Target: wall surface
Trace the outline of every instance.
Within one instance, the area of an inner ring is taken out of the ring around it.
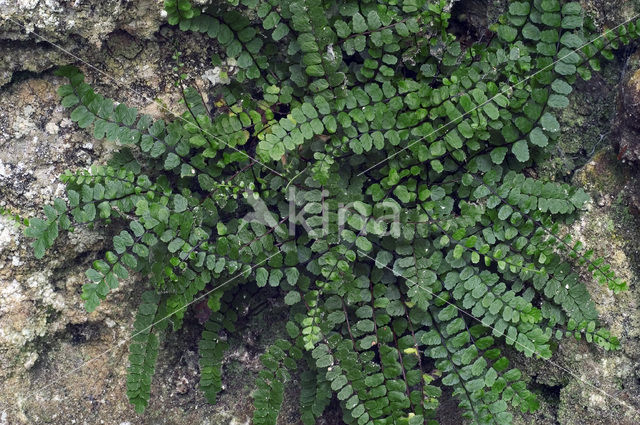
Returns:
[[[77,128],[60,105],[55,90],[63,81],[52,74],[56,66],[75,63],[85,71],[88,81],[100,93],[167,120],[180,111],[173,67],[174,42],[183,53],[184,68],[203,91],[220,82],[220,70],[211,66],[210,57],[217,47],[208,40],[188,37],[163,23],[161,0],[0,0],[0,210],[12,213],[0,217],[0,424],[241,424],[250,423],[252,382],[259,369],[258,357],[277,332],[284,312],[275,304],[267,316],[244,317],[251,330],[240,340],[233,340],[224,364],[225,388],[216,407],[208,405],[198,390],[197,342],[200,329],[196,319],[188,313],[186,327],[163,342],[149,408],[143,416],[137,415],[124,398],[127,343],[143,282],[134,278],[124,283],[92,315],[85,312],[79,295],[86,268],[105,247],[104,229],[82,229],[61,238],[43,260],[35,259],[20,226],[10,215],[29,217],[41,214],[42,206],[63,193],[58,175],[68,168],[73,170],[106,160],[114,147]],[[630,291],[616,296],[583,274],[606,325],[622,340],[622,350],[608,354],[581,341],[565,340],[550,362],[520,360],[544,403],[538,413],[517,418],[522,424],[640,424],[638,414],[614,399],[640,408],[640,187],[638,167],[640,152],[640,53],[629,47],[589,82],[579,83],[571,98],[572,106],[562,113],[563,135],[549,162],[530,172],[549,178],[570,180],[588,190],[594,199],[586,213],[568,230],[602,255],[630,284]],[[581,2],[600,28],[609,28],[640,12],[639,1],[585,0]],[[492,20],[505,2],[468,0],[454,3],[454,13],[470,31]],[[281,424],[297,424],[295,390],[287,395]],[[442,423],[456,423],[455,405],[444,403]],[[327,417],[326,424],[338,424],[336,417]],[[170,111],[160,108],[153,100],[160,100]]]

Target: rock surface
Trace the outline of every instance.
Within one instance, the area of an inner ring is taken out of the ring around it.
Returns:
[[[618,102],[618,111],[619,111],[616,135],[617,135],[616,145],[620,160],[638,163],[640,159],[640,141],[636,138],[637,133],[640,129],[640,55],[637,51],[627,59],[623,79],[623,83],[621,89],[622,94]]]
[[[263,317],[247,318],[255,332],[232,342],[224,367],[226,387],[217,406],[208,405],[198,390],[196,321],[164,341],[152,390],[152,401],[144,416],[137,415],[124,398],[127,342],[142,284],[132,279],[124,283],[92,314],[85,313],[78,293],[87,267],[105,247],[101,232],[84,229],[60,239],[44,260],[35,260],[19,225],[10,216],[0,216],[0,424],[183,424],[236,425],[249,423],[252,387],[261,350],[275,335]],[[57,176],[66,169],[83,167],[106,160],[113,147],[94,140],[89,133],[78,130],[60,106],[55,91],[62,81],[51,74],[52,67],[77,61],[44,40],[49,40],[103,71],[104,75],[82,64],[89,80],[101,93],[157,116],[171,117],[178,105],[174,82],[172,41],[176,41],[183,52],[183,61],[198,85],[220,82],[220,70],[211,69],[208,59],[216,46],[162,26],[161,0],[120,1],[54,0],[0,0],[0,210],[26,217],[40,214],[41,206],[62,192]],[[596,388],[640,408],[640,292],[638,279],[640,267],[639,176],[629,163],[638,159],[638,149],[629,147],[618,157],[623,142],[637,146],[640,117],[640,56],[625,59],[624,54],[590,82],[579,84],[571,97],[572,107],[561,116],[564,132],[553,161],[535,172],[550,178],[568,178],[587,189],[595,200],[570,231],[599,253],[629,282],[630,291],[616,296],[583,274],[604,321],[621,340],[623,350],[607,354],[582,342],[566,340],[550,362],[523,362],[543,400],[540,412],[517,419],[524,424],[640,424],[638,416]],[[639,0],[582,0],[600,28],[611,27],[640,11]],[[486,25],[504,2],[466,0],[455,6],[473,5],[465,21]],[[294,391],[287,396],[281,424],[296,424]],[[454,404],[444,403],[441,423],[459,423]],[[325,419],[327,424],[340,424],[338,416]]]
[[[640,1],[636,0],[628,0],[624,1],[614,0],[579,0],[587,14],[591,17],[598,28],[603,30],[614,27],[634,17],[640,9]]]
[[[40,215],[42,206],[64,192],[57,176],[65,170],[82,168],[107,159],[114,146],[93,139],[89,133],[78,131],[61,106],[55,90],[64,82],[52,74],[53,67],[74,62],[84,68],[88,81],[103,94],[157,117],[172,118],[181,112],[176,89],[172,43],[181,45],[182,60],[200,85],[211,84],[198,78],[210,71],[209,59],[215,48],[210,42],[188,40],[167,26],[160,28],[162,1],[106,2],[68,1],[0,1],[0,211],[8,213],[0,218],[0,424],[203,424],[247,424],[251,415],[251,394],[262,348],[275,337],[274,330],[259,332],[267,321],[258,315],[251,327],[259,331],[251,338],[231,342],[231,349],[225,361],[226,389],[216,407],[208,404],[198,390],[197,343],[199,328],[195,322],[163,343],[154,380],[151,404],[144,415],[137,415],[125,398],[128,337],[143,284],[132,279],[125,282],[93,314],[86,314],[79,295],[86,268],[105,249],[103,231],[82,229],[60,239],[43,260],[36,260],[14,216],[27,217]],[[283,412],[282,423],[296,423],[290,407]],[[84,60],[85,64],[45,42],[45,38]]]

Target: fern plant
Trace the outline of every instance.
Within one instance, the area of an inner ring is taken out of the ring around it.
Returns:
[[[340,402],[346,424],[432,424],[445,387],[449,387],[470,423],[510,424],[513,408],[526,412],[537,409],[537,400],[503,352],[506,345],[528,357],[549,359],[557,342],[566,336],[583,338],[608,350],[618,348],[618,340],[598,324],[597,311],[575,268],[585,268],[615,292],[626,288],[605,263],[561,231],[561,225],[572,220],[588,199],[586,193],[567,184],[534,180],[524,170],[545,158],[561,130],[554,111],[567,106],[574,82],[599,69],[599,57],[612,58],[612,50],[638,36],[640,22],[631,22],[598,36],[577,3],[554,0],[511,1],[506,14],[490,29],[496,34],[489,42],[463,46],[449,31],[446,1],[233,0],[194,7],[189,0],[165,0],[168,22],[181,30],[202,33],[222,48],[233,81],[216,89],[214,105],[205,104],[196,89],[180,86],[187,112],[173,121],[156,120],[95,93],[74,66],[58,70],[68,81],[58,92],[79,128],[92,129],[95,138],[118,142],[120,148],[109,164],[62,175],[68,196],[44,207],[45,218],[31,218],[27,232],[40,259],[62,231],[81,225],[106,225],[114,231],[111,249],[88,270],[82,296],[90,312],[132,271],[144,277],[150,291],[143,293],[131,345],[127,396],[140,412],[147,404],[161,334],[181,327],[185,313],[204,297],[207,304],[200,346],[201,389],[212,404],[222,387],[221,366],[227,346],[220,331],[233,332],[247,293],[266,297],[265,286],[276,288],[290,309],[286,340],[279,340],[265,351],[255,399],[254,424],[275,424],[291,372],[301,367],[300,417],[305,424],[314,424],[334,396]]]

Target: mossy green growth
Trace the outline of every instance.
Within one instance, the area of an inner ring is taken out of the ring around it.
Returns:
[[[492,30],[496,37],[464,48],[449,31],[446,1],[403,0],[398,2],[238,0],[195,7],[187,0],[166,0],[168,21],[182,30],[207,34],[237,67],[232,83],[219,89],[213,111],[192,87],[181,90],[187,111],[173,122],[158,121],[95,93],[77,68],[63,67],[58,73],[70,80],[58,92],[80,128],[92,128],[96,138],[120,142],[121,148],[110,164],[63,175],[68,197],[45,207],[45,219],[33,218],[27,230],[39,259],[52,246],[60,230],[71,230],[78,225],[105,222],[115,230],[112,248],[88,270],[82,296],[90,312],[133,270],[148,279],[132,338],[127,395],[140,411],[147,405],[159,336],[181,327],[187,308],[205,323],[200,347],[201,388],[212,403],[221,388],[226,333],[241,332],[236,322],[247,295],[265,298],[275,290],[289,308],[286,338],[277,339],[265,352],[254,398],[255,424],[276,424],[291,371],[303,366],[299,414],[305,424],[314,424],[335,396],[347,424],[432,424],[445,387],[450,387],[463,413],[473,423],[510,424],[513,409],[530,412],[539,406],[521,373],[502,352],[505,344],[529,357],[549,358],[556,341],[571,335],[613,350],[619,342],[598,324],[596,308],[567,255],[616,292],[626,288],[605,263],[568,236],[559,236],[560,223],[570,222],[589,199],[585,192],[569,185],[531,179],[522,170],[542,159],[561,131],[555,112],[567,106],[574,82],[600,68],[598,57],[612,58],[612,50],[638,36],[639,23],[628,23],[599,37],[585,23],[579,3],[544,0],[513,2]]]

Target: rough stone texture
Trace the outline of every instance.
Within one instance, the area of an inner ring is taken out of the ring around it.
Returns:
[[[127,344],[143,283],[132,279],[122,283],[94,313],[86,314],[79,295],[86,268],[106,248],[103,230],[78,229],[75,234],[62,237],[42,261],[35,259],[19,224],[8,216],[0,216],[0,424],[203,424],[247,424],[251,416],[251,396],[261,350],[277,335],[270,321],[256,315],[250,327],[256,331],[242,340],[231,340],[231,349],[225,361],[226,388],[217,406],[208,405],[198,390],[197,341],[200,328],[188,313],[186,330],[167,337],[163,343],[153,384],[152,402],[144,415],[137,415],[125,398]],[[65,170],[82,168],[107,159],[114,146],[94,139],[87,132],[79,131],[59,104],[56,90],[64,81],[52,75],[51,68],[74,62],[83,68],[88,80],[99,92],[157,117],[173,119],[180,110],[173,69],[173,40],[183,52],[182,60],[197,84],[207,87],[211,84],[198,76],[211,72],[209,59],[215,48],[210,41],[176,32],[167,26],[160,28],[162,1],[114,1],[98,2],[76,1],[22,1],[17,3],[1,0],[0,5],[0,210],[24,217],[40,215],[42,206],[63,193],[57,176]],[[39,39],[34,33],[49,39],[104,72],[100,73]],[[295,424],[295,390],[281,417],[282,423]],[[6,18],[27,23],[28,32]]]
[[[640,365],[640,347],[638,343],[640,335],[639,281],[640,259],[640,218],[629,209],[631,196],[640,182],[636,171],[625,167],[617,159],[611,148],[607,147],[599,152],[582,168],[575,173],[573,183],[585,188],[594,198],[588,209],[568,230],[576,238],[595,250],[595,256],[602,256],[629,285],[629,291],[615,294],[589,276],[586,270],[579,268],[600,314],[601,322],[620,338],[621,350],[608,353],[589,344],[569,338],[562,342],[553,360],[579,377],[583,382],[573,378],[569,373],[548,364],[535,368],[530,365],[529,369],[537,375],[535,381],[549,388],[561,385],[556,401],[557,411],[555,420],[562,424],[634,424],[640,422],[640,414],[614,400],[618,399],[638,410],[637,400],[640,395],[640,386],[637,379]]]
[[[558,143],[549,150],[549,157],[537,169],[538,176],[542,178],[559,179],[571,177],[575,170],[585,165],[598,150],[604,148],[610,142],[616,114],[616,104],[618,89],[623,67],[623,59],[616,57],[615,61],[603,63],[602,71],[598,73],[593,73],[592,79],[587,82],[580,80],[576,82],[574,90],[569,97],[570,105],[556,113],[562,129]]]
[[[2,38],[13,40],[33,39],[29,33],[34,32],[54,42],[65,42],[71,37],[79,36],[99,49],[107,36],[117,29],[122,29],[140,38],[149,38],[156,32],[162,20],[161,12],[163,0],[151,0],[126,1],[118,0],[91,1],[81,0],[0,0],[0,18],[6,20],[0,27],[4,34]],[[27,35],[20,25],[26,26]]]
[[[617,139],[615,145],[617,149],[620,160],[638,163],[640,159],[640,142],[637,137],[637,133],[640,128],[640,54],[636,52],[628,58],[625,64],[625,71],[622,88],[622,94],[618,102],[618,117],[616,131]]]
[[[593,20],[599,29],[603,30],[608,28],[612,28],[634,17],[640,11],[640,2],[637,0],[628,0],[624,1],[614,0],[579,0],[585,11]]]
[[[169,335],[163,343],[152,390],[152,401],[144,417],[134,413],[124,397],[127,341],[143,282],[127,280],[92,315],[84,312],[79,295],[85,269],[105,247],[104,232],[84,229],[60,239],[43,261],[35,260],[18,224],[6,216],[0,218],[0,425],[19,424],[249,424],[252,384],[258,369],[257,359],[264,346],[274,338],[274,316],[247,318],[253,331],[242,340],[233,340],[224,367],[226,387],[217,406],[208,406],[197,389],[197,323],[189,314],[183,331]],[[0,209],[26,217],[40,214],[40,207],[62,192],[56,176],[68,168],[74,169],[105,160],[113,147],[95,140],[87,133],[76,129],[60,106],[55,91],[62,81],[49,72],[54,66],[75,61],[34,34],[52,41],[107,73],[102,75],[84,65],[88,80],[102,93],[157,116],[171,117],[171,112],[179,112],[174,82],[171,41],[178,40],[186,68],[202,87],[220,80],[220,70],[210,69],[209,58],[215,47],[208,41],[186,37],[161,24],[161,1],[0,0]],[[562,117],[563,134],[550,162],[533,172],[553,179],[569,179],[587,189],[595,198],[589,209],[569,230],[598,252],[630,283],[630,291],[616,296],[583,274],[606,325],[621,338],[622,350],[608,354],[583,342],[565,340],[551,362],[515,360],[532,377],[530,385],[541,393],[542,407],[537,413],[517,418],[521,424],[638,424],[640,419],[630,411],[567,372],[640,409],[640,319],[638,279],[640,267],[639,176],[629,164],[639,153],[630,147],[618,158],[621,146],[638,142],[639,95],[640,57],[624,52],[589,82],[578,84]],[[455,2],[454,12],[461,37],[482,38],[487,22],[492,22],[505,1],[471,0]],[[582,0],[600,28],[614,26],[640,11],[639,0]],[[295,390],[287,394],[281,424],[296,424]],[[442,424],[460,423],[453,400],[447,400],[441,409]],[[325,423],[339,425],[339,414],[333,414]],[[270,314],[283,313],[276,307]]]
[[[632,49],[622,49],[613,62],[604,64],[602,73],[594,73],[590,82],[579,82],[570,97],[570,105],[558,116],[563,130],[558,144],[548,161],[537,169],[538,175],[553,179],[570,179],[573,184],[584,187],[593,199],[587,211],[567,230],[611,265],[618,275],[628,281],[629,291],[617,295],[599,284],[583,269],[581,274],[596,304],[602,321],[621,340],[621,350],[608,353],[582,341],[567,339],[561,343],[552,360],[556,365],[544,362],[519,362],[533,378],[531,384],[540,390],[543,402],[541,410],[531,417],[522,417],[521,424],[635,424],[640,422],[639,403],[640,339],[640,228],[639,207],[640,176],[636,165],[629,163],[638,145],[638,131],[639,105],[634,98],[640,99],[634,79],[639,75],[640,61]],[[611,28],[640,12],[640,3],[633,1],[590,0],[581,2],[599,29]],[[622,148],[627,143],[628,154]]]
[[[62,62],[68,62],[69,58],[58,49],[50,45],[47,41],[54,43],[61,48],[86,59],[88,53],[102,48],[105,41],[117,30],[124,31],[134,37],[145,40],[153,37],[162,21],[161,10],[163,1],[159,0],[122,1],[118,0],[95,1],[77,0],[0,0],[0,70],[0,86],[10,81],[12,72],[21,71],[40,72]]]

